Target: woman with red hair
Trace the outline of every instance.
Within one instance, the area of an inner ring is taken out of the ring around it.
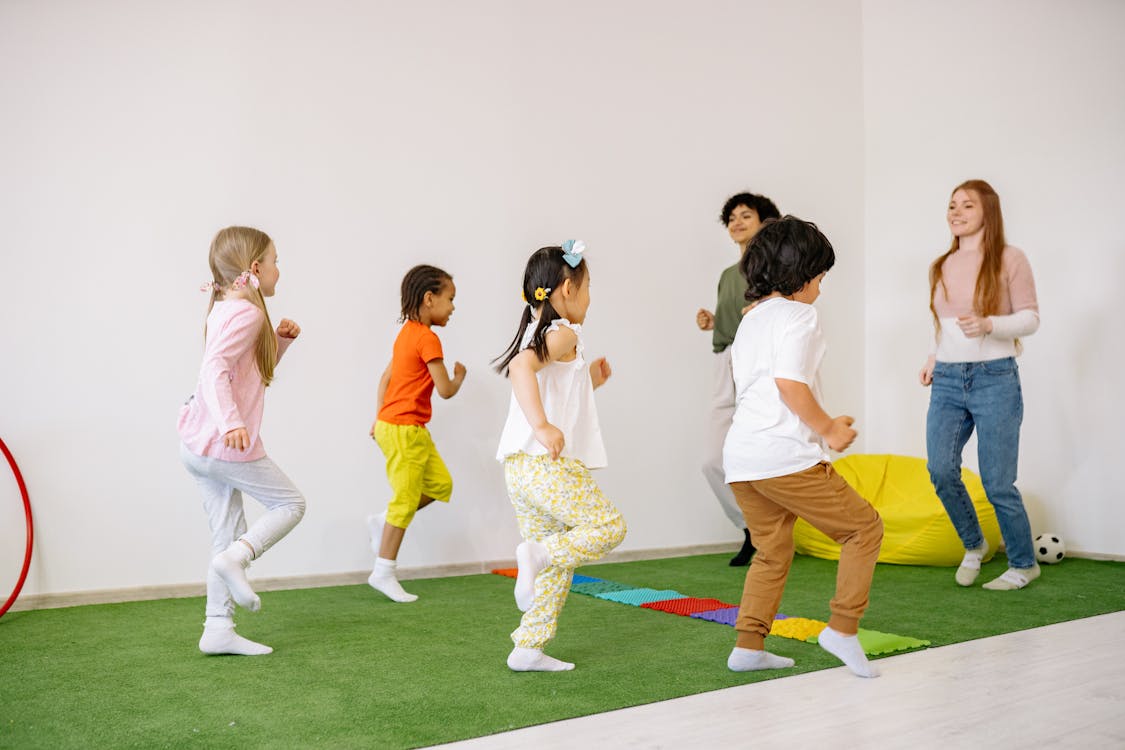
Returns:
[[[928,467],[932,482],[967,552],[955,575],[958,585],[972,586],[988,550],[975,509],[961,479],[962,451],[973,431],[977,431],[979,469],[988,500],[995,509],[1009,562],[1009,570],[983,587],[994,590],[1019,590],[1039,576],[1028,518],[1019,490],[1015,486],[1023,402],[1016,357],[1021,350],[1020,337],[1035,333],[1040,323],[1032,269],[1023,251],[1006,244],[998,195],[985,180],[969,180],[953,190],[946,215],[953,243],[930,267],[930,305],[936,332],[934,349],[920,373],[921,384],[931,387],[927,424]]]

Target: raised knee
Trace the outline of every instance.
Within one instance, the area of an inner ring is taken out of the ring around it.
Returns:
[[[608,525],[608,530],[613,546],[619,545],[625,538],[627,531],[627,525],[622,515],[618,514]]]

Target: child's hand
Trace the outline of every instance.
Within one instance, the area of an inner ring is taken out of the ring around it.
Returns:
[[[844,415],[834,418],[828,430],[823,436],[831,449],[837,452],[843,452],[850,446],[857,436],[857,432],[850,426],[855,422],[852,417]]]
[[[300,333],[300,327],[294,321],[282,318],[276,330],[278,336],[290,339],[296,339]]]
[[[933,373],[936,360],[936,356],[930,356],[919,373],[919,380],[922,386],[931,386],[933,379]]]
[[[701,308],[697,313],[696,323],[699,328],[705,331],[714,329],[714,316],[712,312]]]
[[[552,460],[557,459],[561,453],[565,445],[565,438],[561,430],[548,422],[542,426],[534,429],[534,434],[537,440],[547,449]]]
[[[604,384],[612,374],[612,370],[606,358],[602,357],[593,361],[590,366],[591,380],[595,389]]]
[[[460,362],[456,361],[453,369],[454,375],[453,380],[460,382],[463,381],[467,373],[466,367]]]
[[[993,327],[990,318],[971,315],[970,316],[958,317],[957,322],[962,331],[967,338],[976,338],[985,336],[991,332]]]
[[[249,449],[250,443],[248,432],[245,428],[236,428],[226,433],[223,438],[224,445],[229,448],[241,451],[245,451]]]

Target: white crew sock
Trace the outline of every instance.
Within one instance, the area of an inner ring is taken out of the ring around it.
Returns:
[[[757,650],[735,647],[728,658],[727,666],[731,671],[742,672],[772,669],[783,669],[795,666],[795,661],[790,658],[778,656],[763,650]]]
[[[518,571],[514,592],[517,608],[522,612],[526,612],[532,605],[535,595],[535,580],[539,573],[550,564],[550,557],[547,548],[539,542],[535,541],[524,542],[517,546],[516,554]]]
[[[507,664],[512,671],[523,672],[535,671],[546,672],[552,672],[569,671],[574,669],[574,664],[562,661],[549,656],[538,649],[515,647],[507,659]]]
[[[367,518],[367,529],[371,534],[371,551],[375,553],[375,557],[378,557],[383,548],[383,526],[387,521],[387,510]]]
[[[395,602],[406,603],[417,601],[418,596],[407,592],[403,589],[396,576],[397,561],[377,557],[373,571],[368,579],[368,584]]]
[[[1022,569],[1009,568],[997,578],[983,585],[983,588],[991,590],[1014,590],[1021,589],[1040,576],[1040,566],[1036,563],[1033,568]]]
[[[269,654],[274,650],[270,647],[239,636],[234,631],[235,626],[230,618],[214,617],[208,617],[205,622],[204,632],[199,642],[199,650],[204,653],[213,655],[224,654],[253,656]]]
[[[247,544],[240,540],[235,540],[227,549],[214,557],[211,562],[211,567],[224,581],[236,603],[252,612],[260,611],[261,601],[250,585],[245,571],[253,557],[253,551]]]
[[[955,579],[958,584],[962,586],[970,586],[974,583],[978,576],[980,571],[982,561],[989,551],[989,545],[985,539],[980,547],[966,551],[962,561],[955,574]]]
[[[861,677],[877,677],[880,673],[877,667],[868,660],[856,635],[847,636],[827,627],[818,635],[818,643],[822,648],[838,658],[855,674]]]

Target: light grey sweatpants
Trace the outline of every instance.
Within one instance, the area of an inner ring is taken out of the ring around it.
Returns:
[[[703,443],[704,455],[702,471],[722,509],[735,527],[740,530],[746,529],[746,522],[730,487],[727,483],[723,463],[723,446],[732,422],[736,406],[736,395],[732,367],[730,346],[723,351],[714,353],[711,396],[707,417],[706,432]]]
[[[237,539],[242,539],[253,547],[256,559],[294,528],[304,515],[306,505],[303,495],[269,457],[247,462],[224,461],[196,455],[181,444],[180,451],[181,460],[200,488],[212,535],[211,557],[224,551]],[[210,567],[207,576],[206,617],[232,617],[235,605],[223,580]],[[267,510],[248,531],[243,510],[243,492],[259,501]]]

